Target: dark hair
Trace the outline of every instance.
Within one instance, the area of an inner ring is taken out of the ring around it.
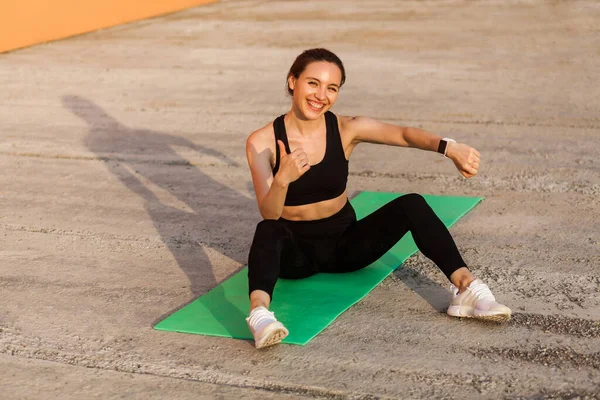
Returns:
[[[289,87],[288,80],[290,76],[294,76],[297,80],[307,66],[313,62],[323,61],[333,63],[340,69],[342,77],[341,79],[340,88],[344,83],[346,78],[345,71],[343,64],[339,57],[329,50],[322,48],[315,48],[306,50],[297,57],[291,67],[286,78],[286,88],[289,95],[293,96],[293,91]]]

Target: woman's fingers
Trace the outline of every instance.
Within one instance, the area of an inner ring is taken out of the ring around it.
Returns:
[[[292,158],[296,159],[303,156],[306,156],[306,154],[302,148],[296,148],[292,153],[291,151],[290,156],[292,156]]]
[[[302,155],[296,159],[296,162],[297,166],[303,167],[305,165],[309,163],[308,158],[306,155],[307,154],[304,154]]]
[[[474,149],[471,149],[470,153],[467,159],[467,165],[470,169],[470,171],[473,175],[476,174],[478,169],[479,169],[480,163],[480,155],[478,151]]]
[[[284,167],[282,163],[282,169],[285,168],[291,175],[292,182],[297,179],[310,169],[308,157],[306,153],[299,147],[289,154],[287,160],[284,162],[286,166]]]
[[[308,162],[300,169],[300,173],[301,175],[303,174],[310,169],[310,166]]]
[[[473,163],[466,163],[462,165],[462,168],[459,168],[461,174],[467,178],[477,175],[479,166],[477,162]]]
[[[478,171],[478,168],[472,165],[469,165],[466,170],[469,174],[474,175],[476,175]]]
[[[298,168],[302,168],[303,167],[309,163],[307,154],[300,148],[298,148],[293,151],[290,155],[295,162],[295,163]]]

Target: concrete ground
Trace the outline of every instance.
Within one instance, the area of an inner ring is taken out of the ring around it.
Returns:
[[[240,0],[223,2],[162,17],[0,55],[0,384],[3,399],[85,398],[205,399],[220,398],[500,398],[515,399],[600,398],[600,201],[600,89],[597,82],[600,59],[600,2],[572,0],[425,1],[353,0],[287,1]],[[479,177],[463,180],[447,159],[420,151],[361,144],[351,160],[350,193],[366,190],[485,196],[485,200],[451,230],[470,267],[516,313],[511,322],[502,325],[447,318],[444,312],[449,296],[444,276],[424,256],[416,255],[305,347],[281,345],[258,352],[248,341],[155,331],[153,324],[232,275],[244,266],[254,228],[259,219],[244,153],[245,136],[289,109],[284,90],[286,72],[300,50],[323,45],[338,53],[347,66],[348,80],[333,111],[343,115],[367,115],[394,123],[421,127],[475,146],[483,156]]]

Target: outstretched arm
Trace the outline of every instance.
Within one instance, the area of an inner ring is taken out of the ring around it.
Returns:
[[[442,137],[433,133],[417,128],[405,127],[384,123],[368,117],[353,117],[343,120],[344,130],[351,135],[353,145],[364,142],[390,145],[417,148],[422,150],[437,151],[440,141]],[[476,175],[479,169],[480,155],[477,150],[463,143],[456,143],[450,142],[447,147],[446,156],[452,160],[460,173],[467,178],[471,177]]]

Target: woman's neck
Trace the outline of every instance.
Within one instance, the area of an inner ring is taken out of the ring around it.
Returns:
[[[287,114],[285,120],[286,124],[289,129],[287,129],[288,133],[291,130],[298,132],[301,136],[306,137],[310,137],[317,133],[322,128],[325,121],[324,115],[320,116],[318,119],[314,120],[304,119],[298,115],[302,115],[292,108]]]

